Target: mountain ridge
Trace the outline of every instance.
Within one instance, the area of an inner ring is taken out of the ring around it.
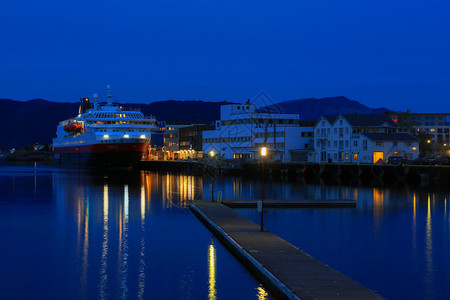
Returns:
[[[8,99],[0,99],[0,111],[4,112],[0,122],[0,126],[4,129],[0,137],[0,148],[9,148],[38,143],[51,143],[56,134],[56,126],[60,121],[74,117],[78,112],[80,102],[55,102],[42,99],[33,99],[25,101],[20,101]],[[186,124],[190,122],[194,123],[209,122],[220,119],[220,106],[224,104],[232,104],[232,102],[216,102],[200,100],[166,100],[147,103],[122,103],[120,105],[138,107],[146,115],[153,115],[159,120],[163,120],[168,123],[179,122]],[[382,108],[372,109],[354,100],[341,96],[335,97],[296,99],[284,101],[263,107],[259,109],[273,112],[296,113],[300,114],[300,120],[305,121],[317,120],[322,114],[373,114],[383,113],[389,110]]]
[[[300,116],[300,120],[305,121],[317,120],[322,115],[351,114],[380,114],[390,111],[385,108],[371,108],[357,101],[348,99],[344,96],[336,96],[338,97],[311,98],[287,100],[261,108],[271,112],[294,113],[298,113]]]

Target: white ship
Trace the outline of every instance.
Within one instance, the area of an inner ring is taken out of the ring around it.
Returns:
[[[156,126],[156,119],[152,116],[148,117],[138,110],[123,110],[120,106],[112,104],[112,95],[110,86],[107,86],[107,105],[98,104],[98,97],[95,93],[93,105],[87,97],[82,99],[78,116],[67,120],[61,121],[57,127],[57,137],[53,139],[54,159],[57,164],[64,164],[88,166],[118,166],[125,167],[137,164],[147,150],[150,143],[151,132]]]

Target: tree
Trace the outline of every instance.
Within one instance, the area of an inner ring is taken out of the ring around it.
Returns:
[[[420,140],[419,144],[420,152],[419,157],[424,157],[432,155],[435,150],[435,145],[432,139],[433,136],[429,133],[424,131],[422,131],[415,135]]]

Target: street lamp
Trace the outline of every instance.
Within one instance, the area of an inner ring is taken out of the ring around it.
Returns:
[[[214,164],[215,153],[214,150],[211,150],[209,153],[210,156],[212,161],[212,172],[214,172],[212,176],[211,190],[212,192],[212,202],[214,202],[214,183],[215,179]]]
[[[264,145],[261,149],[262,168],[262,182],[261,201],[261,218],[260,227],[260,231],[263,232],[264,225],[263,220],[263,211],[264,193],[264,168],[265,158],[267,154],[267,149]]]

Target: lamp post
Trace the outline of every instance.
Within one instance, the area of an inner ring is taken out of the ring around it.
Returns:
[[[264,193],[264,170],[265,158],[267,154],[267,149],[266,147],[262,147],[261,150],[262,168],[262,182],[261,201],[261,214],[260,231],[263,232],[264,230],[263,215],[263,211]]]
[[[214,185],[215,177],[214,162],[215,154],[214,150],[211,150],[209,153],[210,156],[212,161],[212,172],[214,172],[212,176],[211,190],[212,192],[212,202],[214,202]]]

